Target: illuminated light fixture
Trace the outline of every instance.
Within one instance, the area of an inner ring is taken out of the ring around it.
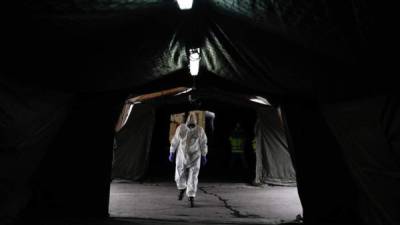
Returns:
[[[268,101],[268,100],[262,97],[258,96],[257,96],[253,98],[250,98],[250,101],[260,104],[267,105],[271,105]]]
[[[190,74],[193,76],[197,76],[199,72],[200,62],[200,48],[195,48],[197,49],[190,49],[189,52],[190,53],[189,58],[189,64]]]
[[[193,4],[193,0],[177,0],[178,5],[181,10],[187,10],[191,9]]]

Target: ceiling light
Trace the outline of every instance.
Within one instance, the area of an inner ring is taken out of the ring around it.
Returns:
[[[189,64],[190,74],[193,76],[197,76],[199,72],[200,62],[200,48],[195,48],[197,49],[190,49],[189,52],[190,53],[189,58]]]
[[[191,9],[193,4],[193,0],[177,0],[178,5],[181,10],[187,10]]]

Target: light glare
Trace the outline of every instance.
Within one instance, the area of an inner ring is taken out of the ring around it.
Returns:
[[[187,10],[191,9],[193,4],[193,0],[177,0],[179,8],[182,10]]]
[[[127,115],[124,121],[123,122],[121,127],[123,127],[125,125],[129,118],[132,111],[132,109],[134,105],[135,104],[130,104],[127,114]]]
[[[176,96],[187,93],[193,90],[191,89],[193,88],[189,88],[185,90],[174,95]]]
[[[190,74],[193,76],[197,76],[199,72],[200,62],[200,49],[198,48],[196,49],[190,49],[189,64]]]
[[[258,96],[254,97],[256,98],[251,98],[250,101],[260,104],[267,105],[271,105],[268,101],[268,100],[262,97]]]

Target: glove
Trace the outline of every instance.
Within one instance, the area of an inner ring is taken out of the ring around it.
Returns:
[[[168,158],[171,163],[173,163],[174,162],[175,154],[176,153],[170,152],[170,153]]]
[[[205,166],[207,164],[207,160],[206,156],[201,156],[201,160],[202,166]]]

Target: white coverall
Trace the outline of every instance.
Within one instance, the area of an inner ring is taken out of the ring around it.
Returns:
[[[170,153],[175,153],[177,150],[176,159],[175,181],[179,190],[182,190],[186,188],[186,193],[188,197],[195,197],[197,190],[199,170],[200,171],[201,156],[206,156],[208,151],[207,144],[207,138],[203,128],[198,126],[196,121],[195,114],[191,113],[188,118],[186,124],[179,125],[172,140],[171,139]],[[194,124],[195,127],[189,128],[188,124]]]

